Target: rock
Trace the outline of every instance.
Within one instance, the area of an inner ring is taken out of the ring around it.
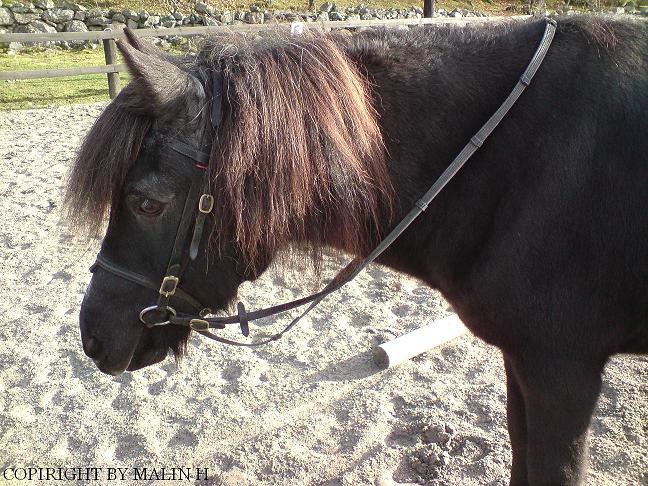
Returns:
[[[457,18],[458,17],[462,17],[462,15],[460,11],[456,9],[449,14],[449,17],[453,17]]]
[[[108,28],[113,31],[122,31],[127,26],[125,23],[113,21],[108,25],[104,28]]]
[[[137,29],[139,26],[138,22],[132,19],[127,19],[127,27],[131,29]]]
[[[343,13],[335,11],[333,11],[329,13],[329,19],[332,21],[341,21],[345,20],[345,17]]]
[[[259,12],[246,12],[244,17],[244,21],[250,24],[260,24],[264,23],[264,18],[263,13]]]
[[[335,10],[335,5],[332,3],[327,2],[323,4],[322,4],[319,9],[319,12],[324,12],[329,13],[334,10]]]
[[[150,28],[160,24],[160,17],[155,15],[149,15],[147,19],[142,22],[139,24],[145,28]]]
[[[324,11],[325,12],[319,12],[316,19],[317,21],[324,22],[329,21],[329,16],[328,12]]]
[[[68,0],[65,0],[60,3],[59,2],[59,7],[63,9],[67,9],[72,10],[76,12],[80,11],[84,11],[88,10],[82,5],[72,2]]]
[[[213,7],[203,2],[197,2],[195,7],[195,11],[202,14],[206,14],[213,15],[215,11]]]
[[[88,29],[84,22],[77,20],[73,20],[66,22],[64,25],[64,31],[67,32],[86,32],[89,30]]]
[[[301,18],[294,13],[292,12],[285,12],[277,16],[277,18],[286,22],[290,22],[301,21]]]
[[[110,24],[111,20],[105,17],[95,17],[87,19],[86,23],[89,27],[92,26],[106,26]]]
[[[171,28],[175,27],[176,23],[176,18],[172,15],[166,15],[160,17],[160,25],[165,28]]]
[[[24,47],[23,43],[17,42],[10,42],[8,45],[7,55],[14,55],[18,52],[22,50]],[[18,27],[22,27],[24,26],[20,26]]]
[[[43,15],[43,19],[49,21],[56,23],[64,23],[73,20],[75,12],[70,9],[55,8],[45,11]]]
[[[102,11],[98,9],[91,9],[86,12],[86,18],[90,19],[93,18],[100,18],[105,16],[103,11]]]
[[[40,19],[40,16],[36,14],[30,13],[22,13],[14,12],[13,14],[16,23],[21,25],[25,25]]]
[[[34,6],[40,9],[47,10],[47,9],[51,9],[55,7],[53,0],[35,0],[34,2]]]
[[[209,26],[217,26],[221,24],[215,19],[215,18],[208,15],[206,15],[203,17],[203,21],[204,25]]]
[[[35,32],[47,33],[51,33],[56,32],[55,28],[42,21],[38,20],[35,21],[29,24],[29,28],[30,27],[35,30]]]
[[[15,22],[15,18],[13,13],[8,8],[4,7],[0,7],[0,25],[7,26],[13,25]]]
[[[86,12],[84,11],[76,11],[74,15],[74,20],[83,21],[85,21],[86,17]]]
[[[116,22],[125,23],[126,23],[126,17],[121,13],[116,13],[112,15],[112,20]]]
[[[30,9],[34,7],[32,3],[24,4],[19,2],[15,2],[9,7],[12,12],[17,13],[24,13],[22,14],[30,13]]]
[[[359,14],[354,13],[349,15],[348,15],[346,20],[349,21],[357,21],[361,20]]]
[[[224,24],[228,24],[232,22],[234,19],[232,13],[229,11],[224,11],[221,13],[216,15],[215,18],[219,21]]]
[[[173,16],[175,20],[180,21],[182,21],[184,17],[183,13],[175,12],[171,15]]]
[[[122,13],[126,19],[130,19],[133,20],[138,21],[140,17],[139,13],[133,10],[126,10],[122,12]]]
[[[14,32],[15,33],[42,33],[42,31],[38,30],[31,24],[26,24],[24,25],[19,25],[15,27]],[[50,28],[52,27],[47,26]]]

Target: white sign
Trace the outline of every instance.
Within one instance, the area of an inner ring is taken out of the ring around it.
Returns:
[[[303,34],[304,30],[304,23],[300,22],[295,22],[291,23],[291,29],[290,31],[292,35],[299,35]]]

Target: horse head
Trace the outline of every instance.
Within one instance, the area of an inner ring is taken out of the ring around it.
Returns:
[[[163,360],[170,350],[179,358],[186,347],[188,328],[170,325],[146,327],[141,311],[157,302],[159,307],[184,313],[197,312],[191,301],[205,302],[212,311],[228,308],[243,280],[253,279],[266,269],[276,254],[292,245],[307,246],[315,256],[326,243],[360,254],[375,238],[379,221],[388,211],[391,188],[385,164],[384,148],[366,83],[332,38],[293,40],[211,40],[194,58],[172,58],[127,33],[127,40],[118,43],[133,79],[101,115],[85,139],[71,173],[66,196],[72,219],[87,228],[99,228],[105,214],[110,216],[95,270],[81,306],[80,325],[84,351],[103,372],[114,374],[135,370]],[[168,276],[173,258],[183,261],[178,287],[189,300],[167,295],[162,307],[154,286]],[[190,194],[198,179],[198,189],[214,200],[198,237],[195,203],[199,200]],[[190,243],[195,240],[193,255],[186,257]]]

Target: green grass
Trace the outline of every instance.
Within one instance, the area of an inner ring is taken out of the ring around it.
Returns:
[[[107,78],[105,74],[68,77],[42,79],[7,81],[1,81],[0,98],[0,110],[33,108],[78,103],[90,103],[109,100]],[[94,50],[36,50],[16,55],[0,54],[0,71],[15,71],[77,67],[88,66],[99,66],[105,64],[103,50],[99,48]],[[128,73],[119,73],[123,85],[128,79]]]

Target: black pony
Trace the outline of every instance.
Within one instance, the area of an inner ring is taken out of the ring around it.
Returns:
[[[325,245],[362,256],[411,208],[469,139],[499,106],[524,70],[543,35],[545,20],[461,28],[429,27],[403,31],[373,30],[350,36],[326,35],[213,38],[193,57],[171,58],[138,41],[132,33],[119,45],[134,79],[100,117],[87,137],[72,170],[66,198],[75,222],[91,229],[100,228],[109,209],[111,215],[101,254],[124,267],[157,280],[164,274],[194,169],[169,148],[171,138],[197,148],[209,123],[210,92],[203,87],[215,70],[224,75],[223,122],[213,136],[211,186],[216,202],[207,225],[210,238],[182,275],[181,287],[218,310],[229,307],[240,283],[261,274],[279,252],[295,246],[307,249],[315,266]],[[378,260],[440,290],[473,333],[503,350],[508,388],[507,412],[513,452],[511,484],[577,484],[583,481],[587,460],[587,429],[600,391],[602,369],[614,353],[648,352],[648,32],[645,22],[592,17],[559,20],[554,42],[533,82],[488,141],[426,211]],[[131,371],[163,360],[170,349],[180,356],[188,336],[186,328],[170,326],[148,329],[138,320],[138,312],[155,301],[155,292],[99,268],[94,275],[83,302],[80,319],[84,350],[106,374]],[[190,312],[180,300],[174,307]]]

